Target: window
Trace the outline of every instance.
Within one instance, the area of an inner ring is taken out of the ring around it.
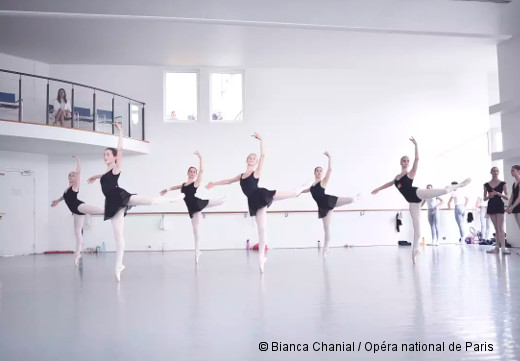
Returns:
[[[197,119],[198,101],[198,72],[168,72],[165,75],[164,112],[163,118],[165,122],[189,121],[193,121]]]
[[[502,135],[501,129],[497,128],[491,128],[488,133],[489,151],[489,153],[499,152],[503,152]]]
[[[243,73],[210,73],[210,118],[212,122],[225,121],[241,121],[243,117]]]
[[[130,116],[131,122],[135,125],[137,125],[139,121],[139,108],[137,105],[131,104],[130,107]]]

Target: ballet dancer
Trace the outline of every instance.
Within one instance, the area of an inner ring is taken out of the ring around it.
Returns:
[[[414,233],[414,237],[412,251],[412,258],[414,265],[420,251],[418,247],[420,236],[420,215],[421,201],[447,194],[470,183],[471,179],[469,178],[456,185],[447,186],[442,189],[420,189],[412,186],[417,171],[419,156],[417,142],[412,136],[409,140],[415,145],[415,157],[412,169],[408,171],[410,159],[406,156],[401,157],[400,163],[401,165],[401,173],[396,176],[393,180],[388,182],[372,191],[373,196],[380,191],[394,185],[408,202]]]
[[[438,208],[443,204],[443,200],[439,197],[433,197],[435,198],[430,198],[422,202],[421,207],[426,203],[428,211],[428,221],[431,229],[432,237],[432,241],[431,246],[438,246],[439,232],[439,224],[440,216]],[[431,189],[434,187],[429,183],[426,188]]]
[[[520,165],[513,165],[511,169],[511,175],[515,178],[515,182],[512,187],[512,196],[508,202],[507,211],[508,214],[513,214],[515,218],[517,224],[520,229],[520,199],[519,194],[520,172]],[[516,253],[520,255],[520,251]]]
[[[354,197],[339,197],[326,194],[325,189],[328,184],[332,170],[331,161],[331,157],[328,152],[324,152],[324,154],[328,159],[328,167],[324,178],[322,180],[323,168],[319,166],[314,169],[314,173],[315,179],[312,185],[308,188],[303,190],[302,193],[306,193],[310,192],[318,207],[318,217],[323,220],[324,230],[324,244],[323,255],[324,259],[328,255],[330,239],[330,226],[334,208],[349,204],[355,201],[359,196],[359,194]]]
[[[476,207],[480,214],[481,236],[481,240],[480,244],[486,244],[490,241],[491,223],[491,219],[487,213],[488,201],[484,201],[479,195],[476,202]]]
[[[194,167],[190,167],[187,172],[188,178],[187,182],[165,189],[160,192],[163,197],[167,192],[180,189],[183,194],[185,195],[184,200],[188,210],[189,215],[191,219],[194,237],[195,247],[195,262],[198,264],[201,253],[199,245],[199,231],[200,215],[202,210],[209,207],[219,206],[225,201],[222,199],[201,200],[195,196],[197,190],[201,183],[203,172],[204,171],[202,157],[198,151],[194,153],[199,159],[199,171]]]
[[[76,249],[74,261],[76,267],[79,266],[83,241],[83,234],[84,216],[85,214],[96,215],[100,215],[104,214],[104,210],[101,208],[87,204],[78,199],[78,195],[80,186],[81,164],[79,157],[73,156],[76,161],[76,170],[69,173],[68,176],[69,187],[65,191],[61,197],[51,202],[51,207],[56,207],[63,200],[73,214],[74,222],[74,229],[76,240]]]
[[[502,250],[502,254],[510,254],[510,250],[505,248],[504,214],[505,212],[503,199],[508,200],[508,196],[506,183],[498,178],[499,170],[497,167],[492,167],[490,172],[493,178],[488,182],[484,184],[484,201],[488,201],[487,213],[491,219],[496,232],[496,237],[495,248],[486,252],[489,253],[498,253],[501,246]]]
[[[251,217],[255,217],[256,221],[259,239],[259,264],[261,273],[264,273],[264,266],[267,259],[265,256],[266,232],[266,222],[267,208],[275,201],[296,197],[303,191],[303,187],[295,191],[284,191],[270,190],[258,187],[258,183],[261,176],[264,163],[265,155],[263,140],[258,133],[254,133],[253,137],[260,141],[260,157],[253,153],[249,154],[247,158],[247,167],[245,172],[229,179],[208,183],[206,188],[210,189],[217,185],[224,185],[239,182],[243,192],[246,196],[248,200],[249,213]]]
[[[456,190],[451,193],[451,196],[448,202],[448,208],[451,209],[452,201],[454,204],[454,213],[455,219],[459,229],[460,236],[459,241],[463,246],[467,243],[465,242],[466,236],[466,208],[468,204],[468,197],[463,194],[459,191]],[[450,184],[456,185],[459,183],[455,181]]]
[[[106,148],[104,154],[104,160],[107,167],[106,173],[93,176],[88,179],[89,184],[95,182],[95,180],[100,179],[102,191],[105,196],[105,205],[104,220],[111,219],[116,245],[116,260],[115,273],[117,281],[119,282],[121,273],[125,268],[123,264],[123,259],[125,247],[124,232],[124,217],[130,207],[140,205],[151,205],[177,202],[184,198],[184,194],[181,193],[174,197],[162,198],[160,197],[152,198],[131,194],[124,189],[119,187],[118,182],[119,177],[122,170],[123,160],[123,154],[122,150],[123,138],[121,127],[119,123],[113,123],[119,132],[118,148]]]

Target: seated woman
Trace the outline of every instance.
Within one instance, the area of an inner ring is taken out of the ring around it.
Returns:
[[[64,89],[60,88],[58,91],[57,99],[54,102],[54,114],[55,120],[53,124],[55,126],[58,121],[63,128],[64,125],[64,120],[68,120],[72,119],[72,115],[70,105],[67,101],[66,93]]]

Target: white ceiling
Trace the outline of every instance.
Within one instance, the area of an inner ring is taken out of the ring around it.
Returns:
[[[358,67],[403,67],[421,70],[455,68],[481,68],[493,70],[496,66],[495,43],[510,36],[500,19],[517,4],[508,5],[466,1],[436,0],[328,0],[321,1],[297,0],[280,1],[210,0],[171,1],[105,0],[76,1],[62,0],[38,1],[0,0],[0,52],[53,64],[111,64],[270,67],[319,67],[335,68]]]

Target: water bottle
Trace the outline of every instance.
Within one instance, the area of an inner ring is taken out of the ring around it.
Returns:
[[[102,245],[102,253],[105,254],[106,253],[106,249],[105,242],[103,242]]]
[[[317,248],[320,249],[321,247],[320,240],[318,240],[317,244]]]
[[[247,239],[246,244],[246,250],[249,250],[250,248],[250,241],[251,240]]]

